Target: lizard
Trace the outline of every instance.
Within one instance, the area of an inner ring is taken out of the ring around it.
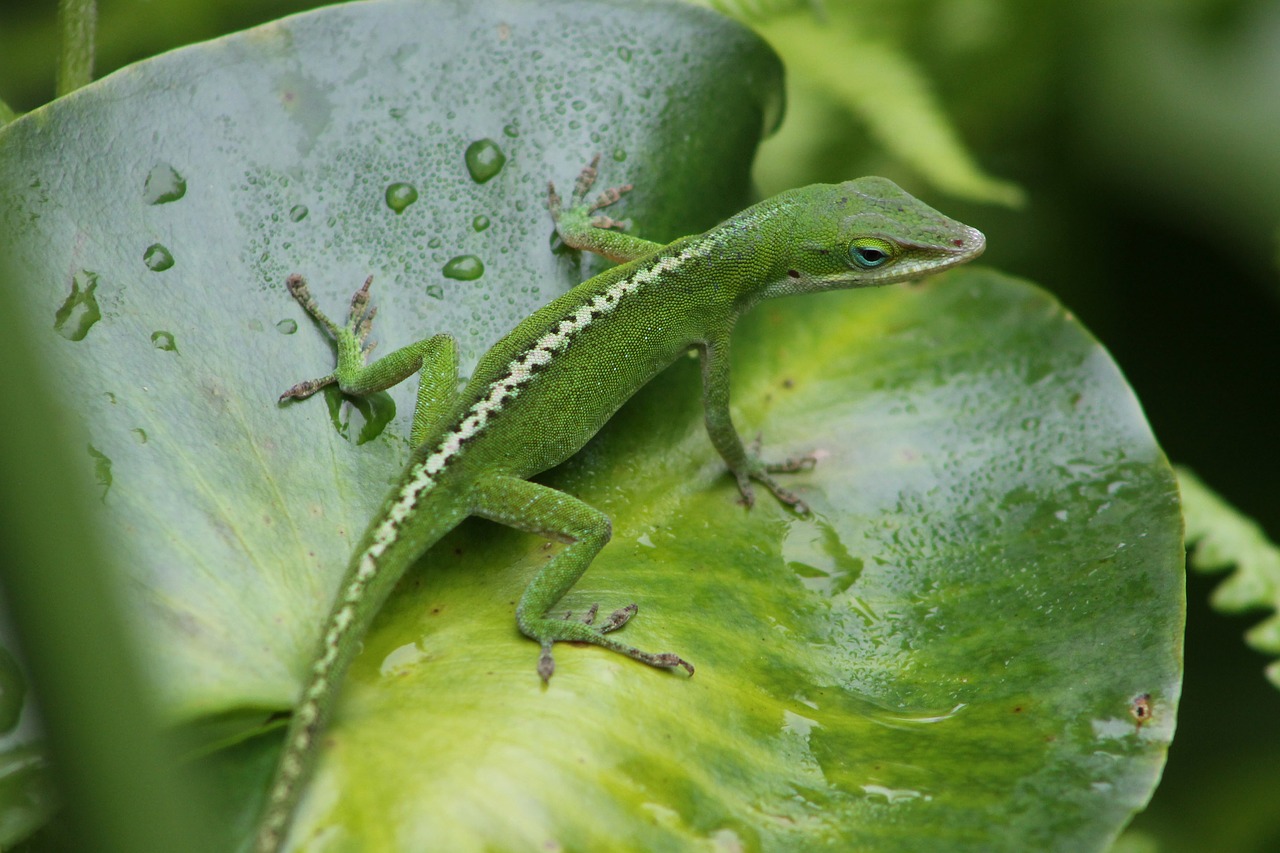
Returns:
[[[448,334],[438,334],[366,364],[367,341],[377,309],[369,307],[372,276],[354,293],[344,327],[324,316],[301,274],[288,276],[287,290],[335,343],[338,364],[331,374],[291,386],[278,402],[301,400],[334,383],[345,394],[359,396],[387,389],[417,373],[419,384],[410,434],[411,460],[361,538],[343,577],[285,737],[256,838],[257,853],[275,853],[285,841],[291,816],[317,758],[320,736],[337,703],[341,681],[375,615],[405,571],[433,544],[471,515],[565,543],[565,547],[534,575],[515,608],[518,630],[541,645],[536,671],[545,684],[554,672],[553,643],[585,641],[656,667],[694,672],[693,665],[675,653],[643,651],[612,637],[638,610],[627,604],[595,625],[595,606],[580,620],[548,615],[611,538],[608,516],[572,496],[528,480],[576,453],[638,389],[691,348],[700,356],[706,429],[749,508],[754,502],[753,480],[800,514],[809,508],[773,475],[813,465],[812,457],[769,465],[741,440],[729,413],[729,342],[734,323],[746,310],[768,298],[838,289],[885,285],[938,272],[977,257],[985,248],[984,234],[936,212],[883,177],[791,189],[746,209],[704,233],[661,244],[624,233],[622,224],[600,212],[633,188],[628,184],[587,200],[598,174],[598,157],[580,172],[567,207],[550,183],[547,200],[556,231],[565,245],[618,262],[532,313],[482,356],[465,387],[459,392],[457,344]]]

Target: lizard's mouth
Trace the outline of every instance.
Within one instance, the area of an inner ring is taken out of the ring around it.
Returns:
[[[943,242],[913,246],[920,251],[918,257],[906,258],[898,262],[893,272],[895,278],[908,279],[922,274],[938,272],[965,263],[978,257],[985,251],[986,243],[985,235],[976,229],[956,223],[952,233],[959,232],[960,236],[954,236]]]

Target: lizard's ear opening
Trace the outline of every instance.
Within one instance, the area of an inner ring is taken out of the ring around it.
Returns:
[[[855,266],[864,269],[871,269],[883,266],[894,260],[898,255],[900,251],[896,245],[884,239],[868,237],[853,240],[849,249],[849,256]]]

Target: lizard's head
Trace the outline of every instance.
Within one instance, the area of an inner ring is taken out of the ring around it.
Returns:
[[[882,285],[926,275],[963,263],[980,255],[985,247],[985,235],[930,208],[885,178],[867,177],[839,184],[811,186],[795,192],[791,214],[810,224],[808,229],[794,229],[797,240],[785,279],[778,280],[776,292],[797,292]]]

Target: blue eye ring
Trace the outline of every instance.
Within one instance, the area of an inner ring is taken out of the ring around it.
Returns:
[[[871,269],[885,265],[895,259],[897,255],[897,247],[888,241],[878,238],[862,238],[852,241],[849,251],[850,258],[855,265],[863,269]]]

